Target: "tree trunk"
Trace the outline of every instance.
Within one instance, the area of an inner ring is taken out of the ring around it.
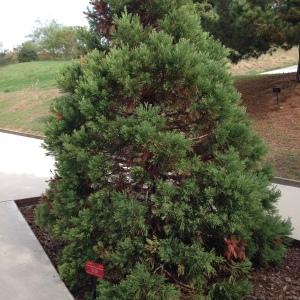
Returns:
[[[298,58],[298,65],[296,77],[296,81],[299,82],[300,82],[300,45],[299,43],[298,50],[299,53]]]

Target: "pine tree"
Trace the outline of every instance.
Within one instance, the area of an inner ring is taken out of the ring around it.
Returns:
[[[215,38],[220,40],[224,45],[230,49],[230,58],[234,63],[243,58],[258,57],[262,54],[275,49],[275,48],[284,44],[285,40],[283,32],[284,27],[278,13],[274,8],[276,0],[261,0],[263,1],[249,0],[242,1],[238,0],[208,0],[212,8],[218,17],[214,19],[203,20],[202,24],[204,28],[212,34]],[[194,0],[197,2],[203,2],[203,0]]]
[[[296,77],[297,82],[300,82],[300,0],[282,0],[279,1],[277,10],[282,21],[283,26],[285,34],[285,46],[288,48],[295,46],[298,46],[298,53],[299,51],[298,60],[298,65]]]
[[[201,24],[203,28],[224,44],[229,50],[229,59],[236,64],[239,60],[254,57],[258,58],[261,54],[271,53],[280,47],[288,50],[294,46],[298,46],[299,50],[298,68],[296,79],[300,83],[300,39],[299,35],[300,13],[300,4],[299,0],[263,0],[259,1],[253,0],[193,0],[198,5],[197,9],[201,19]],[[129,5],[129,11],[140,15],[143,24],[151,23],[151,16],[158,11],[151,11],[151,6],[145,2],[141,3],[140,1],[125,3],[119,5],[108,6],[106,2],[102,0],[91,0],[90,3],[92,7],[87,14],[90,24],[92,35],[96,36],[98,41],[98,45],[92,44],[92,50],[96,47],[99,49],[105,48],[105,44],[101,43],[100,41],[107,36],[112,28],[112,18],[113,14],[120,14],[124,4]]]
[[[40,225],[49,227],[52,233],[66,242],[59,268],[60,274],[73,290],[84,288],[92,295],[94,291],[93,280],[83,272],[87,258],[104,264],[106,271],[105,280],[97,282],[97,299],[240,299],[250,291],[245,276],[253,264],[278,263],[286,252],[286,238],[290,231],[290,225],[278,216],[274,207],[280,193],[270,186],[271,171],[263,162],[265,148],[259,139],[252,133],[227,68],[226,50],[200,28],[198,7],[189,0],[159,0],[151,2],[123,0],[109,0],[104,12],[106,21],[102,28],[107,48],[104,52],[96,50],[64,70],[59,80],[64,95],[57,99],[52,107],[53,115],[48,124],[45,143],[48,150],[55,157],[57,170],[42,203],[37,209],[37,220]]]
[[[300,82],[300,0],[247,0],[243,1],[237,0],[209,0],[212,10],[218,17],[213,19],[209,18],[203,18],[202,24],[206,30],[210,32],[213,36],[221,41],[224,45],[230,49],[230,58],[234,63],[243,58],[258,57],[264,53],[271,52],[280,47],[285,49],[289,49],[294,46],[298,46],[299,52],[298,70],[296,80]],[[195,0],[195,2],[206,3],[206,1],[200,0]]]

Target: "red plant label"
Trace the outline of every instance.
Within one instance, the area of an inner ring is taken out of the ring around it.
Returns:
[[[100,278],[104,278],[104,266],[101,264],[96,263],[91,261],[87,261],[85,265],[85,270],[87,274]]]

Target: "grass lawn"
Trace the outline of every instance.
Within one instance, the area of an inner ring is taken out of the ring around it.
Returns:
[[[245,75],[253,75],[257,74],[274,69],[281,68],[297,64],[298,62],[298,51],[297,46],[287,51],[279,49],[272,54],[266,54],[259,57],[258,59],[254,58],[247,59],[241,61],[237,64],[233,64],[230,68],[232,73],[234,76]]]
[[[34,62],[14,64],[2,67],[0,67],[0,128],[8,129],[38,134],[43,134],[45,122],[49,113],[49,107],[53,98],[58,96],[59,92],[56,86],[56,78],[57,74],[62,67],[71,62],[67,61],[41,61]]]
[[[38,89],[45,89],[54,88],[56,85],[56,76],[60,69],[67,63],[67,61],[39,61],[35,62],[32,62],[13,64],[1,67],[0,68],[0,92],[10,92],[19,91],[23,89],[33,88]]]
[[[44,130],[45,122],[49,113],[49,109],[52,99],[59,95],[59,91],[56,89],[47,89],[43,90],[39,89],[24,89],[24,90],[8,93],[0,92],[0,128],[42,135]]]

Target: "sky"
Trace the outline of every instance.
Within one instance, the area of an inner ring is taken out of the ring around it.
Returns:
[[[3,43],[3,49],[11,49],[21,44],[32,31],[36,24],[36,20],[39,20],[43,23],[54,19],[59,23],[65,25],[78,25],[83,26],[88,24],[83,11],[85,12],[90,0],[0,0],[0,44]]]

